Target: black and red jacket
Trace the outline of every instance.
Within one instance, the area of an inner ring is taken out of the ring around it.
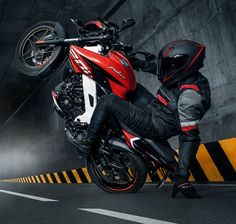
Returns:
[[[211,97],[209,84],[207,78],[202,75],[199,71],[197,71],[184,80],[174,86],[166,88],[165,86],[161,86],[158,91],[156,96],[156,100],[151,103],[152,119],[153,123],[160,127],[162,131],[164,139],[179,134],[181,142],[190,141],[200,141],[198,126],[199,122],[210,107],[211,103]],[[137,70],[141,69],[143,71],[149,72],[155,74],[157,70],[155,63],[141,61],[136,59],[133,64],[133,67]]]
[[[210,106],[211,102],[210,90],[208,81],[203,75],[198,72],[195,74],[183,81],[176,86],[168,89],[162,85],[159,89],[156,98],[157,100],[152,102],[152,106],[153,108],[152,113],[153,120],[154,124],[157,116],[158,118],[158,122],[162,121],[161,124],[167,138],[168,137],[173,136],[180,133],[180,141],[200,141],[198,126],[199,122],[202,118]]]

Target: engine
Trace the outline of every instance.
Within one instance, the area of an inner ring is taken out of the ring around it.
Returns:
[[[82,81],[81,76],[74,76],[72,80],[67,82],[65,81],[59,84],[55,89],[58,94],[59,94],[58,101],[57,101],[60,108],[64,113],[66,115],[65,119],[74,119],[85,112],[84,100],[83,91]]]
[[[82,81],[82,77],[77,75],[75,75],[68,78],[66,79],[55,87],[55,91],[52,92],[57,95],[53,97],[55,108],[58,114],[64,119],[65,119],[65,130],[68,138],[73,144],[73,140],[77,134],[83,130],[87,127],[87,124],[83,123],[82,124],[79,120],[75,121],[75,118],[80,115],[82,115],[85,111],[85,106],[84,101]]]

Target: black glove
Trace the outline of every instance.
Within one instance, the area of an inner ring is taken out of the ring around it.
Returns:
[[[129,63],[130,61],[131,65],[133,68],[134,69],[137,71],[139,71],[141,69],[142,70],[144,66],[145,62],[146,61],[143,61],[137,58],[133,57],[134,58],[129,58]]]
[[[133,68],[134,69],[138,71],[141,70],[145,72],[148,72],[153,74],[157,74],[157,65],[156,63],[142,60],[135,57],[131,58],[132,57],[128,58],[130,63]]]

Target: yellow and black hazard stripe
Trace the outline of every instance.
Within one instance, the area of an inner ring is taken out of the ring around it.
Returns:
[[[236,138],[229,139],[208,143],[200,145],[196,158],[195,163],[197,167],[193,167],[192,171],[193,177],[195,174],[195,178],[197,182],[217,181],[236,181]]]
[[[91,183],[92,181],[90,176],[86,168],[82,168],[80,169],[74,169],[67,171],[63,171],[50,173],[37,175],[24,177],[17,178],[11,179],[2,180],[2,182],[10,182],[29,183],[52,183],[50,184],[56,183],[58,184],[65,183],[69,184],[74,183],[79,183],[77,184],[86,183]]]
[[[190,170],[190,181],[194,181],[202,183],[207,182],[220,182],[229,181],[231,182],[236,181],[236,138],[230,138],[232,139],[227,139],[209,143],[201,144],[199,148],[195,159]],[[78,169],[74,169],[67,171],[62,171],[19,178],[9,179],[0,181],[5,182],[9,182],[32,183],[59,183],[57,184],[66,183],[79,183],[77,184],[86,183],[91,183],[92,181],[90,176],[86,168],[82,168]],[[148,174],[146,182],[154,182],[158,181],[163,178],[161,170],[157,170],[156,175]]]
[[[232,138],[209,143],[202,144],[200,145],[195,159],[190,170],[190,181],[193,181],[201,183],[208,182],[222,182],[226,181],[228,182],[232,182],[236,181],[236,138]],[[150,181],[148,182],[153,182],[158,181],[162,178],[162,174],[157,170],[158,175],[150,176]],[[169,181],[171,180],[166,180]]]

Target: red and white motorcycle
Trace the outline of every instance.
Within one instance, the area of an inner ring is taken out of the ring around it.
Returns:
[[[125,100],[128,100],[128,95],[135,91],[137,85],[135,75],[133,69],[124,53],[132,49],[117,41],[119,37],[119,33],[135,24],[134,20],[130,19],[124,20],[121,27],[98,18],[100,21],[92,21],[84,25],[77,20],[71,20],[74,24],[78,32],[78,37],[68,39],[65,30],[59,23],[49,21],[41,22],[30,28],[23,34],[16,48],[16,62],[21,72],[27,75],[42,78],[46,78],[64,62],[68,64],[65,70],[63,81],[52,92],[52,97],[55,109],[60,116],[65,119],[65,131],[70,142],[74,143],[73,139],[82,131],[87,128],[95,108],[100,96],[113,93]],[[159,181],[159,187],[163,184],[167,178],[173,179],[173,174],[176,166],[175,153],[167,141],[162,141],[158,142],[151,139],[145,139],[125,129],[116,121],[111,119],[103,132],[100,145],[88,155],[87,162],[87,167],[90,175],[95,184],[106,192],[115,193],[131,193],[136,192],[142,187],[145,182],[148,172],[151,179]],[[162,178],[157,175],[157,169],[161,172]]]

